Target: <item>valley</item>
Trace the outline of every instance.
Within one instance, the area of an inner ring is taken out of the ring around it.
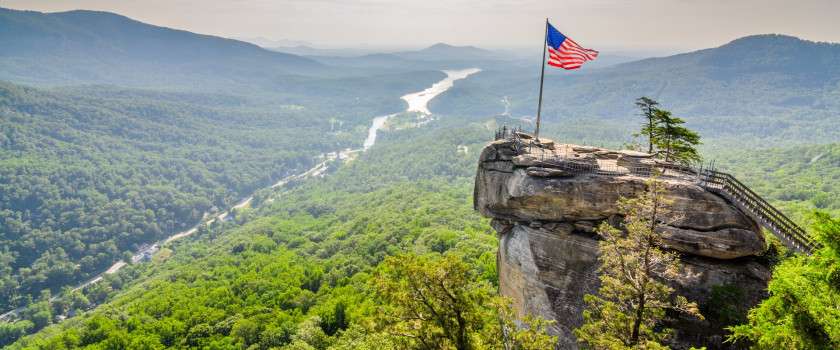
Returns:
[[[76,285],[70,292],[74,292],[91,284],[101,281],[106,274],[114,274],[120,270],[128,264],[132,264],[151,259],[159,251],[159,247],[170,242],[190,235],[198,231],[200,225],[213,225],[216,221],[223,222],[230,220],[232,211],[248,206],[253,198],[253,194],[242,199],[226,211],[219,213],[204,212],[201,221],[185,231],[164,238],[156,242],[140,244],[141,248],[132,256],[131,261],[120,260],[103,272],[93,277],[89,280]],[[418,111],[428,116],[430,113],[426,107],[427,102],[450,88],[455,80],[461,79],[480,70],[478,68],[456,71],[444,71],[447,75],[446,79],[436,83],[431,87],[421,92],[404,95],[400,98],[404,100],[410,105],[407,111]],[[290,175],[270,187],[281,187],[292,179],[305,180],[311,177],[317,177],[326,170],[328,162],[335,161],[339,156],[343,159],[349,159],[349,154],[367,150],[374,145],[377,131],[382,127],[390,116],[383,116],[374,118],[363,147],[359,149],[342,151],[340,155],[333,155],[323,162],[317,164],[312,168],[298,175]],[[26,310],[25,306],[0,315],[0,321],[6,321],[11,317],[16,317]],[[51,297],[51,302],[59,298],[60,294]]]
[[[501,125],[534,129],[540,74],[530,58],[468,46],[437,44],[414,51],[401,50],[348,57],[337,50],[296,49],[284,54],[235,40],[155,26],[107,12],[73,11],[53,14],[0,9],[0,182],[0,309],[6,322],[0,323],[0,345],[10,349],[128,348],[133,349],[374,349],[396,344],[382,325],[394,309],[380,289],[395,261],[458,261],[466,279],[462,284],[479,303],[474,312],[501,321],[505,311],[496,299],[500,288],[514,289],[511,260],[499,264],[500,241],[512,239],[496,231],[501,226],[475,211],[477,162]],[[552,70],[546,75],[540,135],[558,141],[615,150],[640,147],[638,97],[652,97],[702,137],[698,150],[705,166],[731,173],[804,228],[824,215],[840,217],[840,89],[840,44],[808,41],[789,36],[770,34],[736,38],[720,46],[663,57],[622,59],[570,72]],[[765,239],[766,250],[748,258],[762,263],[761,278],[778,265],[804,261],[773,238]],[[694,294],[701,310],[729,310],[717,280]],[[594,276],[598,237],[587,231],[567,239],[587,243],[587,273]],[[745,302],[737,315],[717,314],[712,328],[747,323]],[[544,222],[512,223],[521,232],[542,236]],[[750,305],[756,305],[765,288],[750,288]],[[473,338],[494,341],[487,328],[473,331]],[[563,343],[572,346],[578,342],[568,329]],[[540,293],[562,299],[548,287]]]

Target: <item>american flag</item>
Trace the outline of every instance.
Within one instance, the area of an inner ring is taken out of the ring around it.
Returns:
[[[583,48],[572,40],[561,33],[548,23],[548,28],[547,41],[549,53],[549,59],[548,64],[553,66],[560,67],[568,70],[580,68],[581,64],[586,61],[592,60],[598,55],[598,51]]]

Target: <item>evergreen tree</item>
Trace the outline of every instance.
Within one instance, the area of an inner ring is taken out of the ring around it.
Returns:
[[[557,339],[546,335],[544,326],[550,323],[528,316],[521,320],[525,327],[520,330],[514,326],[514,313],[508,301],[501,299],[486,281],[477,281],[469,275],[469,266],[453,255],[434,260],[424,256],[401,255],[387,258],[374,273],[370,282],[382,306],[375,317],[374,334],[368,342],[384,341],[398,348],[427,349],[553,349]]]
[[[660,344],[670,336],[671,330],[659,327],[667,309],[676,310],[701,317],[695,303],[690,303],[682,296],[672,297],[673,289],[661,281],[677,279],[680,263],[675,253],[663,251],[657,246],[661,239],[661,227],[671,219],[669,207],[673,201],[665,198],[666,191],[662,184],[654,177],[645,182],[646,190],[641,196],[632,199],[622,198],[617,203],[621,214],[625,217],[622,229],[613,227],[605,222],[597,229],[603,239],[599,244],[601,266],[599,270],[601,286],[598,295],[586,295],[585,300],[588,306],[584,313],[585,324],[574,332],[583,346],[598,349],[627,349],[640,347],[650,349],[668,348]]]
[[[660,155],[664,155],[665,161],[674,161],[686,164],[694,162],[698,162],[702,160],[697,151],[693,146],[701,144],[699,135],[679,125],[685,123],[682,119],[671,116],[671,111],[657,110],[655,113],[658,124],[656,128],[656,136],[654,140]]]
[[[653,153],[654,141],[658,135],[657,130],[659,123],[656,112],[660,110],[656,107],[660,104],[658,102],[649,98],[643,96],[637,99],[636,105],[642,110],[641,116],[645,117],[646,121],[643,125],[640,133],[633,135],[638,136],[644,135],[647,136],[648,146],[648,153]]]
[[[773,278],[768,286],[770,297],[748,313],[748,324],[729,328],[734,332],[729,341],[739,342],[744,340],[752,342],[757,349],[840,349],[840,267],[840,220],[831,218],[825,213],[815,212],[813,230],[816,239],[824,246],[808,257],[798,255],[783,262],[774,269]]]
[[[633,136],[646,136],[648,144],[648,153],[663,156],[666,161],[674,161],[686,164],[693,162],[698,162],[702,160],[694,146],[699,145],[700,136],[680,125],[685,123],[682,119],[670,116],[672,112],[658,108],[659,102],[643,96],[637,99],[636,105],[642,110],[641,115],[647,120],[642,125],[641,131]]]

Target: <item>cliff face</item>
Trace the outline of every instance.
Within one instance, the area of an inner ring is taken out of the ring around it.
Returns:
[[[603,220],[617,226],[621,221],[615,202],[621,197],[634,197],[642,193],[650,168],[662,166],[646,154],[628,151],[611,151],[590,147],[550,144],[545,147],[526,149],[518,156],[512,141],[500,140],[490,144],[482,151],[476,176],[474,208],[488,218],[500,235],[498,258],[500,294],[514,299],[514,306],[520,315],[529,313],[556,320],[549,331],[560,338],[559,348],[577,348],[572,331],[583,324],[584,295],[598,293],[598,238],[595,229]],[[770,274],[768,269],[754,261],[753,256],[766,250],[763,235],[759,225],[726,200],[700,187],[696,178],[673,166],[662,178],[674,203],[672,209],[675,220],[665,231],[662,247],[680,252],[684,267],[679,280],[669,282],[676,292],[701,305],[708,304],[712,286],[735,285],[745,293],[738,306],[743,313],[763,299]],[[677,330],[674,346],[691,345],[722,349],[722,330],[715,320],[693,321],[675,316],[668,326]]]

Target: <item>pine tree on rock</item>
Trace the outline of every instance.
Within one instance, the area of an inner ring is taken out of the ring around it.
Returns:
[[[646,136],[648,145],[648,153],[661,156],[667,161],[673,161],[685,164],[689,164],[693,162],[698,162],[702,160],[694,146],[701,144],[699,135],[679,125],[686,123],[682,119],[671,116],[672,112],[658,108],[659,102],[643,96],[637,99],[636,105],[642,110],[641,114],[646,120],[642,125],[641,131],[633,136]]]
[[[653,152],[654,141],[658,135],[657,130],[659,123],[656,112],[660,110],[656,107],[660,104],[658,102],[649,98],[643,96],[637,99],[636,105],[642,110],[642,116],[646,118],[646,122],[642,124],[642,129],[639,134],[634,134],[634,136],[646,135],[648,139],[648,153],[652,154]]]
[[[665,349],[663,342],[670,336],[672,331],[661,327],[667,309],[675,310],[700,317],[696,304],[687,302],[684,297],[672,295],[674,290],[661,281],[676,279],[681,265],[676,253],[664,251],[658,247],[662,233],[661,227],[673,219],[669,209],[673,201],[666,198],[666,191],[663,185],[654,177],[645,182],[646,190],[640,197],[630,199],[622,198],[617,203],[620,212],[624,217],[623,229],[613,227],[605,222],[597,229],[603,239],[599,244],[601,266],[599,270],[600,287],[598,295],[586,295],[584,298],[588,306],[584,313],[584,326],[573,331],[584,348],[601,349]]]
[[[656,129],[657,135],[654,140],[656,145],[659,150],[657,153],[664,156],[666,161],[675,161],[680,163],[687,164],[694,162],[698,162],[702,160],[697,151],[693,146],[701,144],[699,135],[679,125],[685,123],[682,119],[671,116],[671,111],[657,110],[655,113],[659,124]]]

